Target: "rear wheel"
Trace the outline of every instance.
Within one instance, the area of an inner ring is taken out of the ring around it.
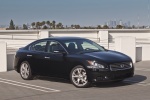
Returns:
[[[21,77],[25,80],[29,80],[33,79],[33,77],[30,65],[27,61],[23,61],[20,66],[20,73]]]
[[[71,72],[70,74],[70,78],[73,85],[79,88],[85,88],[90,86],[90,82],[88,80],[86,71],[83,66],[77,65],[79,66],[74,67]]]

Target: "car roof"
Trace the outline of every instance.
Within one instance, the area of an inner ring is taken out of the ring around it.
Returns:
[[[87,38],[75,37],[69,37],[65,36],[67,37],[51,37],[37,40],[31,43],[24,47],[27,48],[31,45],[37,42],[38,41],[47,40],[45,41],[50,40],[62,41],[69,40],[74,40],[85,39]]]
[[[86,38],[74,37],[50,37],[43,40],[61,40],[59,41],[64,40],[69,40],[80,39],[84,39]]]

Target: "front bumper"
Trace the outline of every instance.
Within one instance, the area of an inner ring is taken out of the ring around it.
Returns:
[[[89,76],[88,74],[89,78],[88,76],[89,80],[89,81],[96,82],[105,82],[114,81],[121,80],[131,77],[133,77],[134,73],[134,68],[130,68],[132,69],[121,70],[115,71],[92,71],[88,72]]]

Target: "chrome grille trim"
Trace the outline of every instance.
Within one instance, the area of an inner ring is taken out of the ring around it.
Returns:
[[[115,71],[122,70],[131,69],[133,67],[129,64],[132,62],[123,62],[121,63],[116,63],[108,65],[110,66],[110,68],[111,71]]]

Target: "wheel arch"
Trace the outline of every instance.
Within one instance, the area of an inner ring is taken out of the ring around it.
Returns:
[[[86,70],[86,65],[82,62],[78,62],[80,61],[72,63],[69,69],[69,74],[73,68],[79,65],[83,66]]]
[[[20,66],[22,62],[27,61],[30,65],[30,63],[25,57],[24,59],[20,59],[18,62],[17,68],[17,72],[20,73]]]
[[[91,80],[89,76],[89,74],[90,76],[89,71],[86,66],[87,66],[85,62],[83,62],[77,61],[79,62],[74,62],[69,69],[69,77],[70,75],[70,74],[73,68],[79,65],[80,65],[85,68],[86,72],[87,72],[87,76],[89,77],[86,77],[90,80]]]

